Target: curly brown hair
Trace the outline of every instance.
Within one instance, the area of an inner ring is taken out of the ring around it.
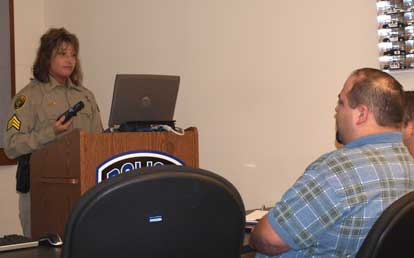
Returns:
[[[394,77],[380,70],[371,68],[364,68],[356,70],[352,74],[355,79],[354,84],[350,91],[348,92],[347,97],[351,108],[356,108],[358,105],[363,104],[367,105],[369,109],[373,112],[376,122],[381,126],[395,128],[400,128],[403,121],[404,112],[403,87]]]
[[[75,52],[76,56],[76,64],[74,70],[70,76],[70,78],[75,85],[80,85],[82,81],[82,73],[80,63],[78,56],[79,50],[79,43],[78,39],[75,34],[70,33],[64,28],[51,28],[41,37],[40,41],[40,45],[38,49],[36,58],[33,67],[33,76],[38,80],[45,83],[49,81],[49,72],[52,58],[55,50],[57,50],[63,43],[70,44],[73,48]]]

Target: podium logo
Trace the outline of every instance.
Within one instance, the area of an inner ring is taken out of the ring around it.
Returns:
[[[127,152],[116,155],[106,160],[97,167],[96,172],[96,182],[99,183],[104,180],[117,175],[127,172],[145,167],[149,167],[167,165],[176,165],[183,166],[186,164],[176,157],[166,153],[161,152],[149,151],[134,151],[132,152]]]

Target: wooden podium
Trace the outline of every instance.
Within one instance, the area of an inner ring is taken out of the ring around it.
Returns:
[[[75,130],[71,132],[40,150],[33,153],[31,159],[31,217],[32,237],[36,238],[45,233],[57,233],[63,236],[66,222],[73,206],[85,192],[96,184],[96,168],[104,161],[120,153],[137,150],[148,151],[159,151],[176,157],[182,161],[188,166],[195,167],[199,166],[198,147],[198,133],[196,128],[192,127],[185,130],[185,135],[180,136],[170,132],[86,133],[80,130]]]

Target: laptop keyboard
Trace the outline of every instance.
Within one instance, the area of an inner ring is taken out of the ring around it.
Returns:
[[[5,235],[2,237],[0,237],[0,252],[14,250],[22,249],[26,248],[35,247],[39,245],[38,241],[35,241],[27,237],[21,235],[13,234],[11,235]]]

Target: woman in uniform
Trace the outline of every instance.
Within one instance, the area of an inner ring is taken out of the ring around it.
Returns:
[[[33,67],[33,79],[13,98],[11,110],[4,137],[4,151],[9,158],[17,158],[18,162],[17,181],[17,190],[19,194],[19,215],[25,237],[30,235],[30,205],[28,161],[32,152],[44,146],[74,128],[80,128],[87,132],[102,132],[103,128],[99,109],[93,93],[82,85],[82,73],[79,60],[79,42],[76,36],[63,28],[52,28],[41,37],[40,44]],[[64,123],[65,116],[58,117],[79,101],[84,102],[84,108],[78,112],[77,116],[73,117]]]

